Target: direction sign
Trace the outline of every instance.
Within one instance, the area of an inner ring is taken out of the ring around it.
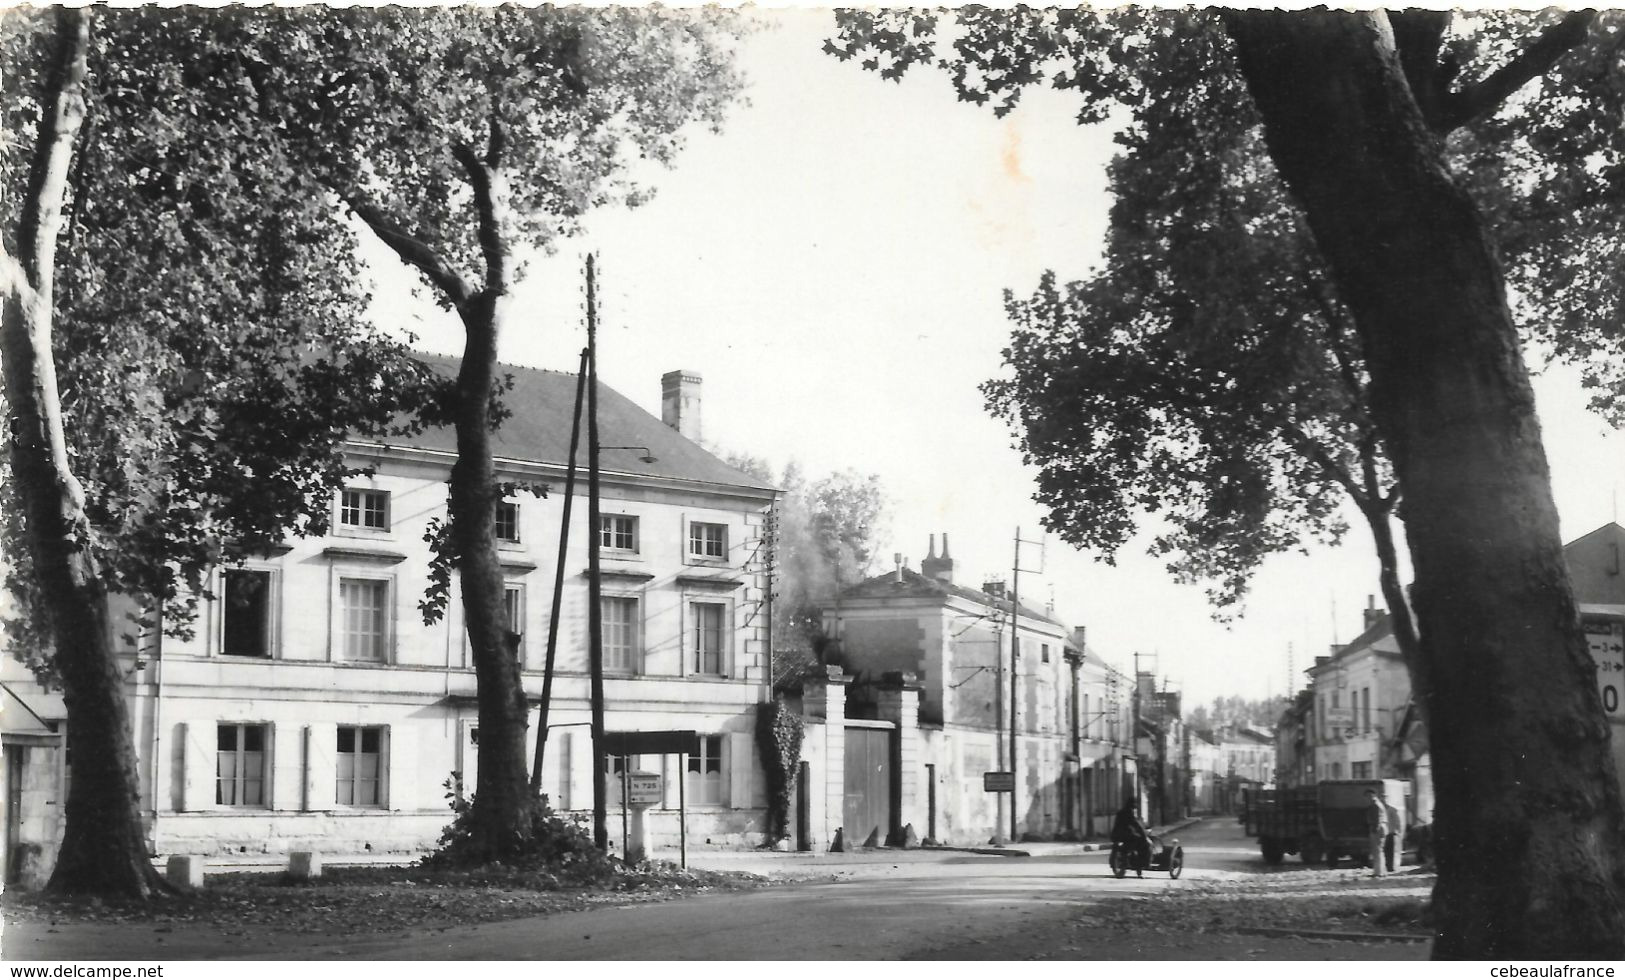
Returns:
[[[662,778],[660,774],[647,772],[632,772],[627,775],[627,804],[633,807],[647,807],[660,804],[662,796]]]
[[[1618,722],[1625,719],[1625,665],[1625,621],[1612,618],[1587,616],[1582,619],[1590,653],[1596,667],[1598,688],[1605,714],[1612,721]]]
[[[983,772],[984,792],[1014,792],[1014,773],[1007,771]]]

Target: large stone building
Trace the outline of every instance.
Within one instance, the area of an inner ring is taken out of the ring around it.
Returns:
[[[1013,831],[1008,807],[1015,801],[1014,836],[1081,836],[1119,799],[1121,774],[1127,769],[1126,685],[1050,612],[1015,605],[1001,582],[988,582],[978,589],[956,583],[946,534],[938,556],[935,535],[919,572],[902,566],[847,589],[824,610],[825,626],[839,661],[856,681],[848,692],[847,723],[878,714],[866,704],[884,693],[886,679],[907,677],[919,690],[917,749],[899,776],[898,802],[920,834],[962,844],[1006,837]],[[1012,773],[1014,793],[992,789],[990,773]],[[1019,640],[1012,687],[1012,616]],[[876,818],[864,816],[854,840],[861,840]],[[1011,766],[1012,716],[1016,735]]]
[[[140,649],[122,639],[144,808],[154,852],[246,855],[312,848],[329,852],[408,851],[431,845],[449,818],[445,785],[455,771],[470,790],[475,785],[478,726],[475,683],[455,581],[446,617],[426,626],[418,608],[430,582],[430,525],[443,518],[456,438],[447,429],[395,442],[352,442],[347,450],[358,475],[332,500],[332,531],[324,537],[291,539],[273,553],[213,573],[192,638],[165,637]],[[698,444],[699,376],[674,371],[664,379],[662,420],[603,385],[598,394],[602,468],[601,523],[606,724],[611,732],[682,730],[698,733],[696,754],[609,760],[613,772],[626,767],[660,773],[665,800],[650,813],[650,831],[657,845],[677,838],[679,781],[685,781],[689,838],[724,843],[758,842],[763,820],[763,776],[754,740],[756,706],[769,697],[762,528],[776,491],[723,463]],[[498,510],[497,533],[525,691],[534,706],[541,692],[576,375],[506,367],[515,385],[503,398],[511,413],[493,439],[499,480],[547,487],[547,497],[515,493]],[[543,789],[558,810],[590,810],[592,781],[587,668],[587,507],[581,501],[565,558],[558,649]],[[429,358],[441,371],[454,371],[454,359]]]

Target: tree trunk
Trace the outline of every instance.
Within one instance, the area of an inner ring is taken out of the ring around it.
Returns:
[[[528,714],[513,631],[505,610],[504,577],[494,536],[494,510],[499,496],[490,443],[492,398],[500,294],[487,288],[461,310],[467,342],[457,382],[456,432],[459,453],[451,478],[450,509],[468,639],[476,673],[479,718],[478,777],[471,816],[477,849],[485,860],[499,859],[530,840],[534,799],[527,780],[525,737]]]
[[[68,715],[67,746],[72,758],[64,837],[49,885],[51,891],[146,899],[169,890],[150,865],[140,813],[137,770],[122,669],[110,646],[105,589],[86,544],[89,534],[82,486],[70,470],[52,350],[54,261],[70,162],[83,118],[89,13],[82,10],[60,10],[53,67],[42,100],[43,112],[17,231],[18,258],[0,255],[4,285],[0,330],[11,437],[11,466],[36,585],[42,595]]]
[[[1225,15],[1276,166],[1303,207],[1342,297],[1354,314],[1370,367],[1372,413],[1389,448],[1406,504],[1406,530],[1416,576],[1413,599],[1422,653],[1417,679],[1425,696],[1438,798],[1437,958],[1625,959],[1625,820],[1605,723],[1565,567],[1533,396],[1506,299],[1500,268],[1472,200],[1451,178],[1405,82],[1383,13],[1288,13],[1254,9]]]

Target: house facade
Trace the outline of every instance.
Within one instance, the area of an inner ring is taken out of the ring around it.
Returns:
[[[847,726],[871,719],[883,723],[878,700],[887,678],[908,677],[918,690],[919,747],[900,783],[899,804],[923,817],[916,830],[944,842],[969,843],[1010,836],[1010,800],[1014,797],[1016,835],[1056,835],[1079,817],[1079,762],[1072,748],[1073,680],[1067,657],[1069,630],[1048,613],[1013,604],[997,582],[978,589],[955,583],[945,534],[940,557],[934,539],[918,573],[898,562],[895,570],[848,588],[824,608],[825,631],[834,642],[838,660],[855,682],[847,693]],[[988,789],[987,773],[1013,772],[1014,793]],[[1012,617],[1018,639],[1012,695]],[[866,817],[851,839],[862,842],[872,821]],[[1016,733],[1012,768],[1010,737],[1012,714]],[[848,792],[862,791],[849,781]]]
[[[332,500],[331,531],[214,573],[192,637],[124,647],[141,790],[155,853],[255,855],[308,848],[331,853],[416,851],[432,845],[450,816],[448,793],[471,792],[478,780],[476,687],[455,575],[444,617],[426,626],[419,607],[430,585],[431,528],[446,515],[446,485],[456,453],[453,432],[433,430],[398,442],[351,442],[347,453],[358,475]],[[588,728],[588,533],[597,534],[601,550],[606,727],[609,732],[692,730],[699,737],[695,754],[609,759],[610,775],[626,770],[658,773],[665,796],[647,819],[655,848],[677,841],[679,796],[686,792],[688,838],[723,843],[753,842],[763,823],[764,781],[753,735],[756,707],[769,696],[762,528],[776,491],[719,461],[696,443],[700,377],[674,371],[664,379],[662,419],[600,384],[601,523],[588,529],[586,501],[577,502],[563,569],[556,664],[542,787],[556,810],[590,812],[593,756]],[[541,695],[576,375],[508,367],[516,383],[503,398],[512,414],[494,435],[498,480],[547,490],[544,497],[516,491],[498,507],[496,530],[524,690],[534,709]],[[437,370],[455,371],[454,359],[425,357]],[[610,778],[612,813],[619,787]]]

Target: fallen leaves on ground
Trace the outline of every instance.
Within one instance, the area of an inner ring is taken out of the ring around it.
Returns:
[[[1290,876],[1274,875],[1256,879],[1172,882],[1166,891],[1150,896],[1127,896],[1120,900],[1091,904],[1077,925],[1103,926],[1137,932],[1192,933],[1219,933],[1261,928],[1313,932],[1337,932],[1408,937],[1432,936],[1427,903],[1436,877],[1431,874],[1405,874],[1377,880],[1360,871],[1305,870]]]
[[[218,930],[223,935],[245,935],[249,929],[308,934],[381,934],[410,929],[439,928],[572,911],[590,907],[660,901],[713,892],[763,887],[774,880],[749,873],[682,870],[670,864],[619,870],[613,883],[601,888],[568,887],[550,874],[495,866],[467,871],[430,870],[419,866],[330,868],[316,881],[296,881],[281,873],[234,873],[208,876],[206,887],[147,905],[109,900],[8,891],[2,899],[7,921],[153,923],[155,932],[171,932],[176,923]]]

